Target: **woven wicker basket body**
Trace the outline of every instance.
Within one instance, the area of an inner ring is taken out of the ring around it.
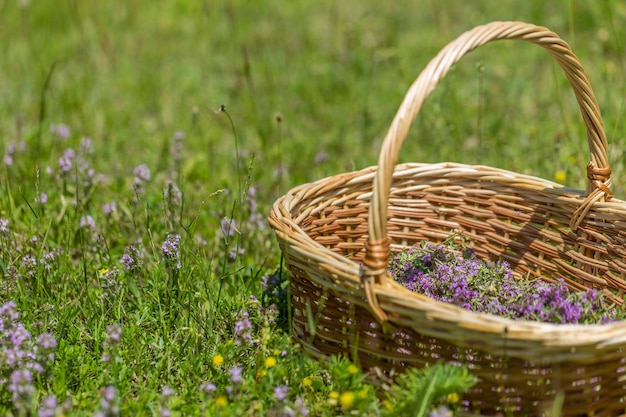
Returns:
[[[507,259],[519,279],[539,278],[550,281],[563,277],[572,289],[599,288],[610,300],[621,306],[626,285],[626,203],[611,197],[606,140],[596,101],[580,63],[563,40],[545,28],[518,22],[496,22],[473,29],[446,46],[427,66],[409,90],[383,143],[378,166],[338,175],[292,189],[274,204],[269,218],[289,267],[294,316],[294,337],[309,355],[316,357],[342,353],[359,362],[363,368],[399,372],[410,366],[423,367],[441,360],[467,364],[479,382],[466,397],[469,410],[485,413],[504,410],[538,416],[549,410],[557,395],[564,395],[564,416],[592,415],[615,416],[626,412],[626,322],[599,325],[560,325],[514,320],[472,312],[406,290],[386,273],[390,251],[417,245],[424,241],[443,242],[453,230],[460,230],[480,259]],[[576,95],[587,129],[591,158],[588,168],[589,186],[586,191],[571,189],[547,180],[495,168],[452,163],[396,165],[402,143],[424,100],[449,69],[464,55],[482,44],[499,39],[521,39],[544,47],[560,63]]]

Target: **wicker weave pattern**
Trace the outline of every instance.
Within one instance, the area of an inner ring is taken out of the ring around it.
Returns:
[[[274,204],[269,219],[289,266],[294,308],[294,336],[314,358],[332,354],[348,354],[366,369],[375,367],[390,372],[443,360],[466,363],[481,380],[469,397],[470,409],[488,413],[505,408],[540,416],[559,392],[565,394],[565,416],[586,415],[614,416],[626,412],[626,322],[604,325],[559,325],[513,320],[471,312],[410,292],[392,280],[386,270],[390,250],[413,246],[422,241],[442,242],[455,228],[470,239],[470,245],[482,259],[507,259],[520,279],[539,278],[549,281],[562,277],[574,289],[599,288],[616,304],[622,305],[626,271],[626,203],[610,196],[610,176],[606,140],[598,105],[581,65],[566,43],[547,29],[519,22],[495,22],[467,32],[444,48],[427,66],[409,90],[393,122],[381,150],[378,166],[330,177],[292,189]],[[586,191],[571,189],[547,180],[495,168],[452,163],[396,165],[402,143],[424,100],[454,63],[481,44],[500,39],[520,39],[545,47],[561,65],[574,90],[586,125],[590,151],[589,186]]]

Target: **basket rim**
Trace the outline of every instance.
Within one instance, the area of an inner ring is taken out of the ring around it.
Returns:
[[[519,340],[540,342],[557,350],[590,347],[602,349],[626,348],[626,320],[602,324],[558,324],[527,320],[516,320],[486,313],[474,312],[458,306],[432,299],[425,295],[410,290],[390,278],[389,282],[374,286],[374,291],[383,310],[388,313],[388,325],[406,326],[395,312],[405,309],[424,313],[430,318],[461,326],[478,333],[500,334],[502,340]],[[336,270],[342,272],[340,278],[347,279],[354,285],[361,285],[360,264],[327,248],[314,240],[300,227],[298,219],[291,215],[294,204],[315,198],[317,189],[329,183],[339,182],[346,187],[356,184],[371,181],[377,170],[377,165],[358,170],[338,174],[293,187],[274,202],[268,219],[278,238],[289,242],[292,250],[298,251],[310,257],[312,261],[332,262]],[[448,168],[450,173],[466,173],[473,170],[488,171],[511,178],[531,179],[544,184],[560,197],[582,204],[584,200],[584,191],[568,187],[549,180],[485,165],[472,165],[453,162],[425,163],[406,162],[395,166],[394,177],[407,170],[418,172],[422,170],[428,171],[435,167]],[[617,199],[603,202],[595,202],[594,207],[622,206],[623,202]],[[359,199],[370,199],[372,191],[360,194]],[[431,337],[428,329],[419,328],[419,332]],[[438,331],[433,337],[445,339]],[[389,308],[390,303],[396,304],[394,308]],[[457,342],[457,338],[449,338]]]

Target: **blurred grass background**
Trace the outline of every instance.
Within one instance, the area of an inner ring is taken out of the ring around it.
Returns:
[[[61,122],[94,139],[102,169],[117,170],[144,162],[157,164],[175,130],[185,130],[193,152],[186,158],[184,173],[200,186],[213,189],[233,178],[233,135],[226,119],[215,112],[223,104],[233,119],[243,151],[256,157],[255,175],[266,185],[262,195],[269,202],[292,186],[324,176],[375,164],[379,144],[408,86],[441,47],[467,29],[492,20],[521,20],[549,27],[567,40],[584,64],[601,105],[610,143],[617,197],[623,195],[624,103],[626,58],[624,51],[626,3],[619,1],[499,1],[413,1],[409,2],[345,1],[186,1],[182,0],[106,2],[4,0],[0,4],[0,92],[0,134],[3,143],[20,138],[40,147],[39,165],[46,166],[52,147],[47,126]],[[551,179],[559,169],[566,173],[566,185],[584,188],[584,167],[588,160],[584,131],[572,93],[555,63],[543,50],[529,44],[507,42],[489,45],[468,56],[427,101],[403,152],[403,160],[421,162],[449,160],[492,165]],[[326,161],[319,163],[320,151],[329,154]]]

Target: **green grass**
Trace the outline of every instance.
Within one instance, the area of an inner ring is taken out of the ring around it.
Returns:
[[[588,72],[603,111],[609,142],[615,196],[624,198],[626,136],[623,122],[626,62],[624,50],[626,8],[622,2],[540,1],[417,1],[407,4],[373,1],[222,1],[98,2],[0,1],[0,152],[14,160],[0,169],[0,218],[9,221],[0,243],[0,302],[15,301],[21,321],[34,337],[48,331],[58,340],[54,360],[34,383],[37,390],[27,408],[35,410],[48,394],[71,403],[71,415],[91,415],[101,409],[106,387],[116,386],[123,415],[159,414],[164,407],[176,415],[214,415],[224,398],[223,415],[277,415],[304,402],[312,415],[383,414],[406,407],[406,394],[437,378],[428,375],[381,402],[361,373],[338,359],[324,365],[307,359],[290,341],[284,282],[264,293],[262,281],[280,268],[280,253],[264,220],[273,201],[294,185],[375,164],[380,143],[408,86],[440,48],[468,28],[493,20],[522,20],[549,27],[570,42]],[[581,118],[564,76],[544,51],[531,45],[509,42],[485,46],[464,59],[440,85],[419,115],[402,152],[402,161],[435,162],[447,160],[496,166],[549,179],[565,175],[565,184],[584,189],[588,152]],[[120,260],[130,244],[141,252],[141,265],[128,271]],[[162,245],[170,234],[180,236],[179,261],[163,254]],[[21,415],[6,387],[0,387],[0,412]],[[63,175],[58,161],[69,148],[76,152],[71,169]],[[134,169],[145,163],[152,175],[136,188]],[[449,392],[443,392],[411,410],[445,404]],[[107,325],[121,325],[121,341],[107,338]],[[244,312],[250,316],[250,339],[241,339]],[[239,365],[244,381],[234,384],[228,371]],[[52,130],[61,123],[72,131],[66,139]],[[289,385],[286,400],[279,400],[275,388]],[[0,378],[8,378],[5,358],[0,357]],[[214,382],[217,392],[203,393],[200,386]],[[102,205],[116,203],[116,211],[107,215]],[[90,146],[79,147],[84,136],[92,139]],[[48,195],[45,204],[38,200],[40,193]],[[89,215],[96,227],[86,224]]]

